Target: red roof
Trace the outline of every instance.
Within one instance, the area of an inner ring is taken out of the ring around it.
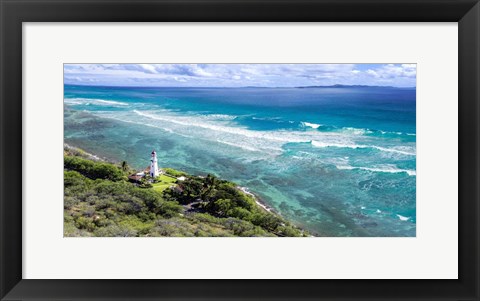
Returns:
[[[136,181],[140,181],[141,180],[143,176],[135,174],[131,174],[133,175],[128,176],[128,179]]]

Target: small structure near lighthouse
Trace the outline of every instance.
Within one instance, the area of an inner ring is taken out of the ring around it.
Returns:
[[[157,158],[155,150],[153,150],[151,154],[150,172],[150,176],[154,178],[160,175],[159,171],[158,166]]]
[[[132,174],[127,177],[130,181],[138,184],[143,182],[147,180],[152,183],[158,180],[155,179],[160,175],[165,174],[163,170],[158,168],[158,164],[157,155],[154,149],[151,153],[150,161],[150,165],[146,167],[143,171]],[[146,177],[148,176],[152,177],[150,178]]]

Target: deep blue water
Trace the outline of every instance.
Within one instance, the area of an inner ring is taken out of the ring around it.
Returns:
[[[152,88],[65,86],[65,142],[110,159],[127,161],[136,168],[148,166],[150,150],[156,149],[161,166],[174,168],[197,174],[211,173],[247,187],[281,214],[319,236],[416,236],[416,92],[414,88],[365,87],[292,88]]]

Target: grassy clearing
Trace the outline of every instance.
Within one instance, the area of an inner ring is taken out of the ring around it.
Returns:
[[[171,177],[166,175],[161,175],[156,179],[160,182],[154,183],[152,183],[153,189],[154,189],[159,192],[163,192],[166,189],[172,186],[177,181],[176,178]]]

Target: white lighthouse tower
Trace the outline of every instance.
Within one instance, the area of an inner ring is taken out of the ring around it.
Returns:
[[[157,160],[156,152],[153,150],[151,154],[150,174],[151,177],[156,177],[159,175],[159,171],[158,167]]]

